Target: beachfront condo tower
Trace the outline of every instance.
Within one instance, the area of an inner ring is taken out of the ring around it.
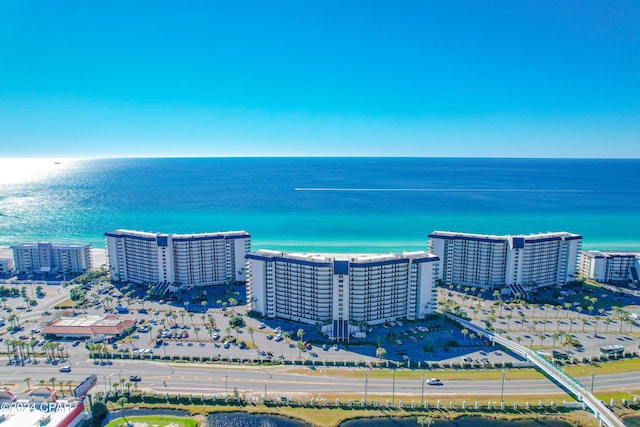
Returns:
[[[577,269],[582,236],[566,232],[554,232],[513,236],[509,235],[499,236],[439,231],[435,231],[429,235],[429,251],[439,257],[442,261],[441,277],[443,284],[469,286],[487,288],[500,288],[511,289],[512,293],[524,294],[529,290],[541,287],[565,284],[576,279]]]
[[[580,275],[585,278],[597,281],[601,283],[622,284],[630,283],[635,284],[639,282],[640,263],[639,254],[631,252],[591,251],[582,251],[580,255]]]
[[[374,325],[398,319],[422,319],[435,310],[436,298],[436,281],[438,277],[439,259],[423,251],[379,255],[367,254],[323,254],[291,253],[269,250],[258,250],[247,255],[250,273],[248,280],[248,298],[252,309],[269,318],[283,318],[311,324],[321,324],[323,331],[333,339],[346,339],[351,331],[359,332],[364,324]]]
[[[70,273],[75,274],[88,272],[92,268],[91,245],[87,244],[61,244],[42,242],[40,243],[24,243],[12,246],[15,271],[20,274],[49,274]]]
[[[105,233],[109,268],[112,280],[117,282],[141,284],[168,284],[172,287],[186,287],[238,283],[246,282],[245,256],[250,250],[250,235],[243,231],[220,232],[197,234],[168,234],[126,230],[117,230]]]

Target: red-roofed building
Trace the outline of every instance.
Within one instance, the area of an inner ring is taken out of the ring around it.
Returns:
[[[133,320],[128,320],[112,314],[104,317],[95,316],[73,317],[62,317],[56,320],[42,331],[46,338],[66,339],[83,339],[98,336],[121,338],[134,328],[136,322]]]
[[[28,392],[30,402],[56,402],[56,391],[48,387],[42,386],[32,390]]]

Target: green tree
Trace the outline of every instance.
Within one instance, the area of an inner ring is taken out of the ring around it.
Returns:
[[[376,355],[379,359],[380,361],[386,356],[387,352],[385,348],[380,346],[381,347],[377,347],[376,351]]]
[[[469,329],[465,328],[461,330],[461,332],[463,336],[463,342],[466,342],[466,338],[469,334],[470,333]]]
[[[128,402],[128,400],[123,396],[117,400],[117,403],[122,409],[123,418],[126,424],[128,424],[125,413],[125,406]]]
[[[305,349],[305,345],[303,341],[297,341],[296,344],[296,348],[298,349],[299,353],[299,358],[301,358],[301,352]]]
[[[253,346],[255,347],[254,336],[255,330],[254,328],[250,326],[247,330],[251,338]]]

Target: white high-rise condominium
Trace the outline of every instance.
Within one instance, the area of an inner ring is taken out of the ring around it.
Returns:
[[[513,236],[509,235],[499,236],[439,231],[435,231],[429,235],[429,251],[442,259],[441,280],[446,284],[492,288],[507,286],[523,287],[525,290],[544,286],[561,285],[576,279],[577,269],[582,236],[566,232],[554,232]]]
[[[246,281],[245,256],[250,250],[250,235],[243,231],[239,231],[193,234],[167,234],[125,230],[105,233],[110,273],[113,280],[126,283],[169,284],[175,286],[190,286],[241,283]]]
[[[39,274],[44,273],[50,274],[65,273],[86,273],[92,268],[91,255],[91,246],[88,244],[67,244],[45,243],[24,243],[12,246],[15,271],[23,274],[35,273]]]
[[[439,259],[423,251],[378,255],[288,253],[269,250],[259,250],[246,255],[249,262],[248,296],[252,309],[268,317],[279,317],[312,324],[323,323],[328,334],[337,339],[345,338],[349,331],[349,321],[377,324],[396,319],[421,319],[435,310],[436,296],[435,282],[438,275]]]
[[[635,283],[639,281],[638,273],[640,269],[640,261],[638,257],[640,254],[629,252],[595,251],[582,251],[580,255],[580,273],[583,277],[597,281],[601,283],[616,282],[626,282],[630,281]]]

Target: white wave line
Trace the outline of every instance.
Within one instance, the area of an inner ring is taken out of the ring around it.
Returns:
[[[472,188],[468,189],[460,188],[352,188],[326,187],[295,187],[293,191],[336,191],[369,192],[480,192],[515,193],[520,192],[559,193],[585,193],[594,192],[591,190],[559,189],[488,189]]]

